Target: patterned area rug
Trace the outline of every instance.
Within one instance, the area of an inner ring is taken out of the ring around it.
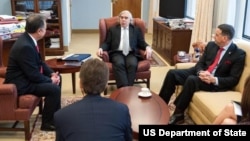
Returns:
[[[41,116],[39,116],[36,121],[34,126],[33,127],[33,131],[32,136],[30,141],[55,141],[55,132],[42,131],[40,130],[41,122]],[[72,96],[68,96],[66,97],[62,97],[62,99],[61,104],[62,108],[75,102],[83,98],[81,97]],[[170,101],[169,108],[170,113],[172,114],[175,108],[174,103],[173,105],[174,98],[175,100],[175,95],[173,95]],[[195,124],[193,122],[187,114],[185,116],[185,120],[183,124],[181,125],[191,125]]]
[[[156,54],[154,50],[152,53],[152,59],[150,61],[151,67],[156,67],[167,66],[167,65],[164,61],[164,60],[160,58],[160,57],[157,53]]]

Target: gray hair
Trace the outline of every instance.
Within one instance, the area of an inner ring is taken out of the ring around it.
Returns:
[[[127,10],[124,10],[120,12],[119,16],[120,16],[125,13],[128,14],[128,18],[130,19],[130,23],[133,24],[134,24],[133,19],[132,13],[131,12]]]

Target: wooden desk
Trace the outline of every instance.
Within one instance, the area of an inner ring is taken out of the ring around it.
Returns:
[[[3,55],[2,57],[3,61],[3,65],[6,66],[7,66],[8,62],[9,56],[10,51],[13,45],[17,39],[18,38],[13,38],[15,39],[3,40],[3,46],[2,50],[3,52],[2,56]],[[44,61],[45,59],[45,48],[43,39],[42,39],[38,41],[38,44],[40,51],[41,56]]]
[[[58,58],[51,58],[53,59],[49,59],[45,61],[48,66],[55,71],[58,71],[60,73],[71,73],[72,75],[72,85],[74,95],[76,91],[75,81],[76,81],[75,77],[75,73],[80,71],[80,67],[82,66],[68,66],[64,65],[65,63],[65,61],[57,59]]]
[[[160,124],[167,125],[169,120],[170,115],[168,106],[167,105],[158,95],[151,91],[152,95],[153,96],[144,98],[138,96],[138,92],[140,92],[142,88],[138,87],[131,86],[127,87],[123,87],[114,91],[111,95],[110,98],[114,100],[118,101],[127,105],[129,109],[131,117],[133,133],[133,137],[138,140],[139,126],[139,125],[148,124],[154,124],[152,125]]]

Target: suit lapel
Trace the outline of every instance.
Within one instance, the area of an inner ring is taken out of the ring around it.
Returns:
[[[233,45],[233,42],[229,47],[227,51],[226,51],[224,55],[221,59],[218,65],[219,68],[223,63],[223,61],[224,63],[226,59],[230,58],[230,57],[234,51],[232,51],[236,49],[235,48]]]

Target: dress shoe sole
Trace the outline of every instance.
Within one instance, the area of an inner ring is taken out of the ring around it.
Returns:
[[[178,115],[173,115],[170,119],[169,125],[173,125],[180,124],[184,123],[184,114],[176,114]]]
[[[47,126],[41,126],[40,130],[45,131],[55,131],[55,126],[51,125]]]
[[[39,130],[46,131],[55,131],[55,129],[47,128],[42,128]]]
[[[185,120],[183,120],[185,119],[181,120],[175,123],[178,124],[183,124]]]

